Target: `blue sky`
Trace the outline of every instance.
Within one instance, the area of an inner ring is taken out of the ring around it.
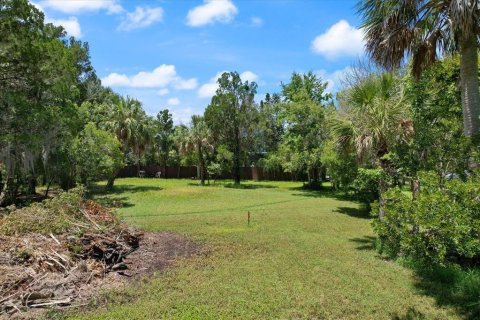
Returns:
[[[221,71],[238,71],[244,80],[254,80],[259,84],[257,100],[261,100],[266,92],[278,92],[282,81],[287,83],[292,71],[303,72],[311,70],[330,83],[329,90],[333,92],[339,88],[339,79],[352,63],[363,55],[362,31],[358,29],[359,19],[355,11],[356,1],[344,0],[291,1],[271,0],[198,0],[194,1],[166,0],[135,1],[107,0],[38,0],[33,3],[45,12],[47,21],[64,26],[68,33],[90,44],[91,60],[103,84],[122,94],[134,97],[142,101],[145,110],[152,115],[165,108],[172,110],[175,122],[187,123],[191,115],[202,113],[215,89],[215,78]]]

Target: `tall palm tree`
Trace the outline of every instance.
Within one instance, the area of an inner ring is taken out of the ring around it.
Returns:
[[[363,16],[363,27],[366,41],[366,50],[377,64],[390,69],[399,67],[406,55],[412,56],[412,73],[418,77],[424,69],[437,60],[439,54],[458,52],[461,58],[460,73],[460,81],[464,123],[464,132],[467,137],[480,133],[480,96],[478,74],[478,37],[480,33],[480,4],[478,0],[361,0],[358,4],[359,13]]]
[[[133,125],[131,136],[129,140],[129,144],[135,155],[137,164],[137,175],[141,174],[140,173],[140,161],[142,156],[145,152],[148,146],[152,143],[153,137],[153,125],[150,120],[142,109],[139,109],[134,115]]]

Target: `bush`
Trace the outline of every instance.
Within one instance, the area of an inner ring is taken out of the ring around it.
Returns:
[[[355,180],[352,182],[351,187],[357,199],[365,204],[369,208],[374,201],[379,199],[380,193],[380,184],[382,180],[386,182],[387,176],[382,169],[369,169],[359,168]]]
[[[396,189],[389,190],[384,194],[385,204],[383,208],[383,220],[377,219],[373,222],[374,228],[380,239],[382,251],[392,256],[411,256],[437,264],[444,264],[451,262],[474,264],[480,263],[480,179],[472,176],[468,181],[452,180],[439,184],[440,179],[434,174],[421,174],[421,192],[416,200]],[[372,211],[377,217],[381,211],[377,203]]]

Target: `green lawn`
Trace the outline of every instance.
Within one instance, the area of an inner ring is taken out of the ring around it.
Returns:
[[[115,192],[97,197],[123,203],[117,213],[128,222],[143,229],[154,231],[171,230],[187,235],[204,245],[206,254],[180,262],[178,266],[129,288],[108,295],[110,303],[73,318],[80,319],[347,319],[460,319],[453,308],[439,306],[434,297],[421,292],[419,288],[420,281],[412,271],[394,262],[381,259],[373,249],[374,236],[369,221],[355,203],[333,197],[328,191],[311,192],[303,191],[300,183],[280,182],[248,182],[244,188],[233,188],[229,184],[201,187],[191,180],[117,179]],[[246,217],[250,210],[253,222],[248,227]]]

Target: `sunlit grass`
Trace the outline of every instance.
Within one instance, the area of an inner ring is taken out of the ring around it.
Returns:
[[[199,256],[179,263],[177,268],[153,276],[147,281],[109,295],[111,302],[85,314],[72,317],[80,319],[339,319],[460,319],[453,308],[439,307],[433,297],[422,293],[418,286],[419,280],[412,271],[395,262],[382,260],[373,249],[374,238],[369,220],[357,204],[337,197],[327,190],[313,192],[301,190],[301,183],[289,182],[247,182],[244,187],[238,188],[226,182],[204,187],[198,186],[196,181],[186,180],[142,179],[119,179],[114,193],[95,196],[100,200],[122,204],[118,214],[133,225],[151,231],[172,230],[186,235],[203,244],[205,253]],[[251,213],[252,223],[247,225],[247,212]]]

